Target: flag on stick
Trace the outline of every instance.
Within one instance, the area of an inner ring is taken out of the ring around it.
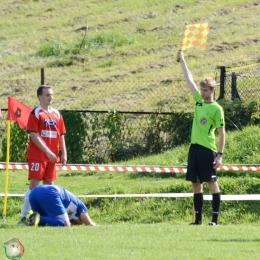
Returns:
[[[7,144],[6,163],[6,167],[5,186],[3,212],[3,222],[4,224],[6,220],[7,204],[8,183],[9,179],[9,170],[10,150],[10,121],[12,120],[17,121],[21,129],[25,128],[27,124],[28,119],[32,109],[19,101],[9,96],[8,99],[8,105],[7,136]]]
[[[183,51],[187,49],[194,48],[198,50],[205,50],[206,46],[206,42],[208,34],[210,30],[210,29],[207,23],[203,23],[201,24],[197,24],[185,25],[181,45],[181,51]]]
[[[12,97],[9,96],[8,99],[8,120],[12,120],[17,121],[21,129],[25,128],[27,126],[27,122],[30,114],[32,110],[32,108],[31,108],[17,100]]]

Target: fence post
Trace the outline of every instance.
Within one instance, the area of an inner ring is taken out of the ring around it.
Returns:
[[[45,68],[41,68],[41,85],[44,85],[45,83],[44,69]]]
[[[235,72],[232,72],[231,79],[231,100],[234,101],[237,97],[240,101],[241,100],[237,90],[237,77]]]
[[[225,99],[224,98],[225,91],[225,87],[226,71],[226,67],[224,66],[218,66],[217,68],[221,69],[220,70],[220,94],[217,100]]]

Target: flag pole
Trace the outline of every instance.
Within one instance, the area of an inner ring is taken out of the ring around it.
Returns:
[[[7,204],[7,198],[8,188],[9,170],[9,163],[10,145],[10,120],[7,120],[7,146],[6,163],[6,168],[5,185],[4,199],[3,216],[3,222],[5,225],[6,220]]]

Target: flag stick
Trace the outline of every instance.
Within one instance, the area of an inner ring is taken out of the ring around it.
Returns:
[[[7,197],[8,190],[8,186],[9,168],[9,163],[10,145],[10,120],[7,120],[7,146],[6,163],[6,168],[5,185],[4,199],[3,216],[3,222],[5,225],[6,219]]]

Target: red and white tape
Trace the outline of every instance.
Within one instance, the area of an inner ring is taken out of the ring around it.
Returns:
[[[186,168],[171,167],[153,166],[127,166],[119,165],[121,166],[109,165],[68,165],[64,166],[58,165],[56,167],[57,170],[70,171],[91,171],[114,172],[140,172],[163,173],[184,173],[186,172]],[[217,169],[219,170],[226,171],[260,171],[260,166],[221,166]],[[10,163],[8,169],[23,170],[29,169],[27,164],[20,163]],[[6,164],[0,163],[0,169],[6,169]]]

